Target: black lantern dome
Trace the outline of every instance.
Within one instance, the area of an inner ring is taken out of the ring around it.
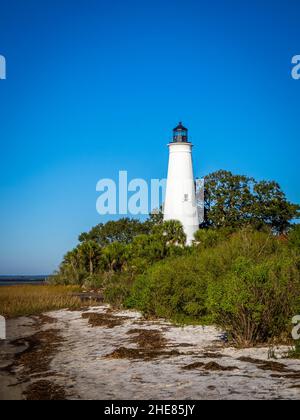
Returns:
[[[188,129],[183,126],[181,121],[178,126],[173,130],[173,142],[176,143],[188,143]]]

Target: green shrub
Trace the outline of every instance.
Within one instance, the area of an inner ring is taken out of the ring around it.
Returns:
[[[133,276],[129,273],[115,273],[111,274],[107,274],[106,279],[104,283],[104,297],[106,302],[111,304],[111,305],[120,307],[122,306],[126,306],[126,302],[130,295],[133,283]]]
[[[210,281],[208,288],[208,309],[212,314],[216,323],[227,330],[234,341],[237,345],[248,346],[263,342],[267,342],[288,332],[290,321],[297,309],[297,298],[300,292],[299,272],[292,257],[278,255],[267,258],[263,262],[255,263],[245,257],[237,257],[225,276],[217,281]]]
[[[295,342],[295,346],[291,349],[289,350],[285,356],[285,358],[292,359],[300,359],[300,340],[298,340]]]
[[[90,275],[85,279],[84,283],[84,287],[88,289],[100,289],[103,287],[104,283],[104,275],[102,274],[92,274],[94,275]]]
[[[221,242],[230,237],[230,236],[233,232],[233,229],[225,228],[219,229],[215,229],[212,228],[208,229],[201,229],[196,232],[194,236],[195,238],[195,246],[204,248],[208,248],[213,247],[217,245]]]
[[[138,277],[133,287],[130,300],[130,304],[148,315],[154,315],[160,317],[172,318],[178,321],[185,321],[192,320],[196,322],[206,315],[206,297],[207,282],[201,271],[201,266],[195,262],[194,256],[185,256],[183,257],[171,258],[157,264],[149,269],[147,273]]]
[[[297,249],[300,253],[300,226],[298,223],[296,226],[295,224],[289,233],[288,237],[289,245],[293,248]]]
[[[191,255],[167,259],[149,268],[147,272],[136,280],[129,300],[130,304],[148,314],[196,323],[212,321],[227,331],[236,344],[249,346],[259,342],[264,343],[288,333],[291,318],[299,309],[300,284],[299,269],[299,257],[283,242],[279,240],[270,233],[259,232],[246,229],[230,236],[226,235],[216,241],[215,247],[210,240],[213,236],[209,236],[209,245],[195,247]]]

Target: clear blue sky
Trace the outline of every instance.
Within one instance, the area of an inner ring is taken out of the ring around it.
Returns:
[[[173,127],[181,120],[189,127],[194,146],[195,175],[202,176],[217,169],[225,169],[263,179],[275,179],[281,184],[289,199],[299,203],[299,138],[300,81],[291,79],[291,57],[300,53],[300,0],[218,0],[212,1],[190,0],[42,0],[0,0],[0,53],[7,58],[7,81],[0,81],[0,137],[1,147],[0,182],[0,274],[36,274],[53,272],[66,251],[75,245],[79,233],[102,221],[95,209],[97,195],[95,188],[96,182],[103,177],[115,178],[119,170],[128,169],[130,177],[157,178],[166,176],[168,152],[166,146]]]

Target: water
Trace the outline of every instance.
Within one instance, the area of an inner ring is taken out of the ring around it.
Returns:
[[[39,276],[0,276],[0,286],[5,286],[26,285],[31,284],[35,285],[39,285],[44,284],[47,277],[46,275],[41,275]]]

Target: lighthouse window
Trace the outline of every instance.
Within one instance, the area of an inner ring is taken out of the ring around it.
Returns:
[[[186,194],[184,196],[184,201],[187,202],[189,200],[189,196],[190,195]]]

